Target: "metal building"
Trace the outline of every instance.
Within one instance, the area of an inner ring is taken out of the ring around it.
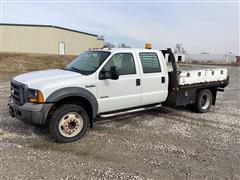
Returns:
[[[0,51],[3,52],[31,53],[53,54],[68,55],[77,55],[86,50],[90,48],[100,48],[104,46],[104,39],[98,39],[97,35],[79,31],[65,28],[56,26],[46,25],[37,25],[15,24],[0,24],[1,39],[0,37],[1,44]]]

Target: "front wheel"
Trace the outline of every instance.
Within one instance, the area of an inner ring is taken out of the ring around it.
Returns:
[[[212,101],[213,99],[211,91],[207,89],[206,89],[199,91],[197,97],[196,103],[194,104],[193,105],[193,109],[197,112],[201,113],[205,113],[208,112],[212,104]]]
[[[89,118],[85,110],[81,107],[76,105],[67,104],[58,108],[54,113],[50,120],[49,125],[49,129],[52,136],[57,142],[60,142],[65,143],[75,141],[81,138],[86,132],[88,128],[89,122]]]

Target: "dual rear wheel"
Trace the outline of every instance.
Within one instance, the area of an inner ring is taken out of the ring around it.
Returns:
[[[200,113],[204,113],[208,112],[211,107],[213,101],[213,97],[212,92],[208,89],[203,89],[198,92],[197,97],[195,104],[192,104],[188,106],[189,108],[190,109],[196,112]]]

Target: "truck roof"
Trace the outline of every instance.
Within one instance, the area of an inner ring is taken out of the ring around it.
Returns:
[[[91,51],[107,51],[112,53],[115,52],[137,52],[141,51],[148,52],[158,52],[160,51],[156,49],[152,49],[136,48],[105,48],[97,49],[99,48],[94,48],[92,49],[88,49]]]

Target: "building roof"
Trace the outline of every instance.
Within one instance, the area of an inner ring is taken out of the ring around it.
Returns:
[[[47,25],[31,24],[16,24],[4,23],[0,23],[0,27],[1,25],[10,26],[23,26],[38,27],[47,27],[60,29],[74,32],[88,35],[96,37],[98,37],[98,35],[89,33],[76,30],[66,28],[58,26],[51,25]]]

